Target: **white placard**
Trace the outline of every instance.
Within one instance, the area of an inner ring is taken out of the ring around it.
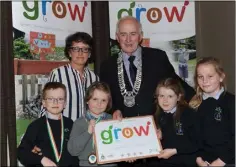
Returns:
[[[121,121],[115,120],[99,122],[95,127],[95,142],[97,159],[97,163],[100,164],[115,162],[124,161],[132,158],[139,159],[149,157],[157,156],[162,149],[159,139],[157,138],[156,127],[154,121],[153,116],[144,116],[142,117],[135,117],[124,119]]]

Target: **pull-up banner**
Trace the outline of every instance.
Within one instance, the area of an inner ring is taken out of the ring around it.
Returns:
[[[144,38],[150,38],[150,40],[154,39],[160,41],[169,41],[181,39],[190,37],[195,35],[195,17],[194,2],[185,1],[181,2],[148,2],[130,1],[132,2],[109,2],[110,20],[110,30],[111,38],[115,39],[116,24],[119,19],[124,16],[129,15],[134,17],[143,25]]]
[[[69,1],[71,2],[65,1],[23,1],[19,2],[12,2],[13,20],[13,27],[25,33],[27,39],[31,31],[48,34],[54,34],[56,39],[56,46],[60,45],[64,46],[65,39],[68,35],[78,31],[86,32],[92,35],[91,12],[91,2],[83,1]]]

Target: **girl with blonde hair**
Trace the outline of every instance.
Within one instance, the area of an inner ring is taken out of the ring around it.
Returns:
[[[225,80],[225,73],[219,61],[215,58],[210,57],[206,57],[198,61],[195,71],[195,75],[194,77],[196,88],[196,94],[189,103],[192,108],[196,109],[199,117],[201,133],[201,148],[198,156],[196,161],[199,166],[224,166],[227,164],[234,164],[235,158],[235,152],[234,150],[235,146],[234,141],[235,143],[235,95],[232,94],[226,91]]]

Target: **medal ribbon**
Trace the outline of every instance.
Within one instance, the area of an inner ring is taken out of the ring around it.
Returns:
[[[64,123],[62,113],[61,116],[61,140],[60,155],[58,152],[57,145],[56,147],[55,139],[54,139],[50,124],[49,125],[48,118],[46,118],[47,126],[47,128],[51,144],[51,145],[53,149],[54,154],[57,162],[59,162],[60,158],[61,158],[63,146],[64,140]]]
[[[96,120],[95,124],[97,124],[101,120],[102,116],[101,116]],[[94,150],[94,138],[93,138],[93,140],[92,140],[92,146]],[[94,136],[93,136],[94,137]]]

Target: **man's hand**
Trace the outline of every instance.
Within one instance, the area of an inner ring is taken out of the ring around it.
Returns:
[[[32,150],[33,153],[40,155],[42,155],[41,149],[39,147],[35,146],[34,147]]]
[[[57,167],[57,166],[53,161],[46,157],[43,157],[41,161],[41,164],[45,167],[52,166],[53,167]]]
[[[222,166],[220,167],[227,165],[219,158],[215,160],[208,166]]]
[[[175,149],[165,149],[161,151],[160,154],[157,155],[159,159],[160,158],[167,159],[176,154],[177,154],[177,150]]]
[[[204,167],[209,166],[209,163],[203,160],[202,157],[197,157],[196,162],[199,167]]]
[[[121,111],[120,110],[116,110],[115,112],[114,110],[113,116],[113,120],[117,120],[121,121],[123,117]]]

